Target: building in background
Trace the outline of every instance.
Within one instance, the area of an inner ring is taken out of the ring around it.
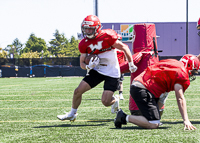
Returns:
[[[164,52],[159,53],[160,58],[161,57],[180,57],[186,54],[186,23],[184,22],[155,22],[157,37],[158,50],[162,50]],[[103,27],[103,29],[112,29],[116,31],[118,33],[122,35],[122,42],[126,43],[129,47],[132,52],[132,43],[135,35],[133,33],[133,29],[134,24],[139,24],[137,23],[102,23]],[[188,53],[196,55],[200,54],[200,37],[196,34],[198,30],[197,29],[197,23],[195,22],[189,22],[188,25]]]

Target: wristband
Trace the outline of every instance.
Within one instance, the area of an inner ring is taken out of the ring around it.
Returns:
[[[134,66],[133,62],[129,62],[128,65],[129,63],[129,67]]]

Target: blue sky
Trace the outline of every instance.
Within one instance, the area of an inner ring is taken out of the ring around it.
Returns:
[[[86,16],[90,14],[94,14],[94,0],[0,0],[0,47],[5,48],[7,45],[12,43],[15,38],[18,38],[23,45],[28,39],[31,33],[33,33],[38,37],[43,38],[47,43],[54,38],[53,34],[57,28],[61,34],[63,32],[68,39],[72,36],[77,37],[77,33],[81,32],[80,26],[82,21]],[[186,22],[186,0],[122,0],[98,0],[98,15],[102,23],[109,22]],[[200,16],[200,0],[188,0],[188,12],[189,22],[197,22]]]

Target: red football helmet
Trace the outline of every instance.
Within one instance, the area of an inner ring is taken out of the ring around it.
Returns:
[[[193,76],[194,72],[198,72],[199,68],[200,68],[200,64],[198,58],[195,56],[191,54],[187,54],[183,56],[180,60],[184,65],[187,70],[189,74],[189,76]]]
[[[197,23],[197,29],[200,30],[200,17]]]
[[[81,25],[81,29],[84,37],[85,34],[89,39],[90,39],[94,38],[98,35],[101,30],[102,26],[101,28],[101,24],[100,21],[98,17],[94,15],[89,15],[85,18],[84,19]],[[91,30],[88,30],[89,29]]]

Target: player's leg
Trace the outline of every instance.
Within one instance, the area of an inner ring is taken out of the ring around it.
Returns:
[[[78,114],[77,115],[77,110],[79,106],[81,103],[82,98],[82,94],[88,90],[92,89],[91,88],[89,84],[83,80],[82,80],[79,85],[74,91],[72,103],[72,106],[71,111],[63,115],[58,115],[57,118],[61,120],[66,120],[75,121],[76,117]]]
[[[92,70],[89,73],[89,75],[84,77],[84,78],[79,85],[74,91],[72,103],[72,106],[71,111],[63,115],[58,115],[57,118],[61,120],[68,120],[73,121],[77,118],[75,117],[79,114],[77,114],[77,110],[79,106],[81,103],[82,98],[82,94],[99,84],[101,81],[102,83],[102,78],[98,76],[98,73],[96,71]]]
[[[126,122],[130,122],[144,128],[150,129],[154,129],[159,127],[160,123],[160,118],[159,109],[157,104],[157,100],[154,96],[154,95],[149,92],[148,90],[134,86],[132,84],[131,88],[130,93],[137,105],[142,114],[142,116],[131,115],[121,116],[119,115],[124,115],[125,114],[119,113],[124,111],[119,111],[117,114],[115,121],[115,125],[116,127],[120,127],[122,123],[123,125],[124,123],[123,121],[125,117],[126,119],[126,120],[125,125],[126,123]]]
[[[114,96],[113,97],[114,92],[109,90],[104,90],[103,92],[101,102],[102,100],[103,105],[107,107],[110,106],[115,103],[116,100]]]
[[[117,115],[115,119],[114,118],[114,123],[116,128],[121,128],[123,123],[123,125],[125,125],[129,122],[139,126],[140,127],[146,128],[149,129],[155,129],[160,125],[157,123],[152,123],[147,120],[144,116],[128,115],[125,113],[120,109],[119,109],[117,113]]]
[[[103,105],[107,107],[110,106],[111,106],[111,113],[114,113],[112,114],[116,113],[119,108],[119,95],[117,95],[113,96],[114,92],[109,90],[104,90],[103,94],[102,95],[102,101]]]
[[[120,80],[119,85],[120,83],[119,96],[120,100],[124,100],[123,93],[123,86],[124,74],[121,74]]]
[[[141,116],[142,115],[140,111],[141,110],[130,110],[131,115]],[[164,106],[165,108],[164,104],[161,108],[159,107],[160,116],[162,116],[164,111]]]
[[[91,89],[90,85],[86,82],[87,81],[82,80],[78,87],[74,90],[73,98],[72,103],[72,108],[77,109],[78,109],[79,105],[81,104],[82,96],[83,93]]]
[[[107,107],[107,106],[111,106],[112,104],[111,111],[112,113],[116,113],[116,112],[119,107],[119,95],[117,95],[113,96],[114,92],[118,90],[119,88],[119,78],[114,78],[106,76],[105,75],[104,90],[104,91],[102,95],[102,101],[103,105]]]
[[[144,128],[151,128],[153,129],[158,127],[160,123],[160,117],[159,108],[157,103],[158,99],[151,93],[146,89],[145,89],[131,85],[130,92],[132,97],[136,103],[139,109],[142,114],[142,116],[130,116],[130,122],[134,123],[135,124]],[[134,120],[134,119],[138,117],[138,120]]]

